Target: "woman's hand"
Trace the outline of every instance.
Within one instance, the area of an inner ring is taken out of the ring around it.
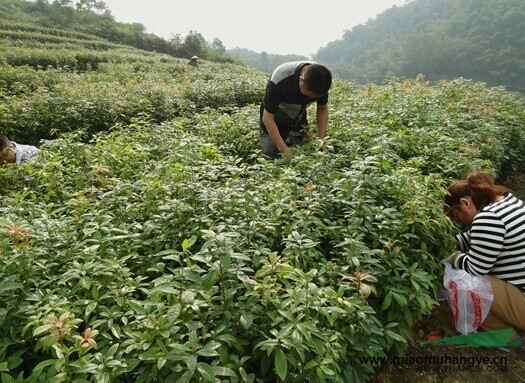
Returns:
[[[460,251],[456,251],[458,252],[454,253],[450,259],[450,264],[453,265],[454,265],[456,260],[458,256],[462,254]]]

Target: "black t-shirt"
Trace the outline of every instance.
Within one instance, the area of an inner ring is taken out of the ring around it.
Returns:
[[[261,104],[260,111],[260,126],[266,133],[266,129],[262,121],[263,110],[275,115],[275,121],[283,138],[285,138],[290,130],[297,130],[302,126],[306,125],[306,108],[315,101],[319,105],[324,105],[328,103],[328,94],[322,96],[316,99],[311,99],[303,95],[299,89],[299,76],[302,68],[306,65],[315,63],[311,61],[298,61],[281,64],[274,70],[267,84],[266,92]]]

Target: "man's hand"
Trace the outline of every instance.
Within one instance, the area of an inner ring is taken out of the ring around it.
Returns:
[[[319,151],[325,152],[327,151],[327,147],[324,139],[318,139],[318,147]]]
[[[288,147],[282,151],[281,154],[281,155],[289,160],[291,160],[293,158],[293,154],[290,148]]]

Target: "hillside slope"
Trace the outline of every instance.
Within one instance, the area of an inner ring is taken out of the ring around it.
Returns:
[[[491,86],[504,86],[509,89],[525,91],[525,56],[525,3],[520,0],[476,0],[467,2],[462,0],[415,0],[401,7],[393,7],[379,15],[374,19],[345,32],[341,40],[337,40],[318,50],[315,59],[328,65],[343,78],[356,80],[361,83],[382,82],[385,77],[395,76],[412,78],[422,73],[429,80],[449,79],[462,77],[484,82]]]

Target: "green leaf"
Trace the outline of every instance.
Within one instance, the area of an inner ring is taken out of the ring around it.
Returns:
[[[114,355],[118,349],[119,348],[119,344],[117,343],[110,347],[106,353],[106,356],[114,356]]]
[[[9,370],[8,365],[7,367],[7,362],[1,362],[0,365],[0,372],[8,372]],[[54,364],[54,359],[53,362]]]
[[[213,341],[211,341],[202,348],[196,352],[199,355],[209,357],[215,356],[219,356],[216,350],[221,344],[217,342]]]
[[[215,379],[215,373],[212,367],[208,364],[201,362],[199,362],[197,366],[198,371],[205,381],[213,382]]]
[[[223,269],[227,269],[230,267],[231,261],[231,255],[228,253],[224,253],[226,254],[221,254],[219,258],[220,258],[220,262],[221,266]]]
[[[200,285],[201,283],[202,285],[202,279],[201,274],[194,270],[186,270],[185,273],[186,278],[191,281]]]
[[[54,326],[51,324],[47,324],[45,325],[40,326],[33,331],[33,336],[37,336],[42,334],[46,332]]]
[[[13,378],[9,375],[4,373],[3,372],[1,376],[2,378],[2,383],[14,383],[16,382],[14,378]]]
[[[392,299],[392,294],[390,291],[386,296],[384,300],[383,299],[382,307],[381,305],[382,310],[386,310],[391,305]]]
[[[312,368],[317,366],[318,365],[317,361],[313,360],[310,361],[304,366],[303,371],[306,371]]]
[[[150,290],[148,291],[149,295],[152,295],[156,293],[161,292],[167,294],[178,294],[178,292],[175,288],[168,284],[162,284],[158,286],[157,286]]]
[[[248,329],[252,326],[253,320],[253,315],[249,312],[244,312],[241,314],[240,321],[241,325],[247,330]]]
[[[167,360],[165,357],[159,357],[157,360],[157,366],[158,370],[161,370],[164,366],[166,364]]]
[[[141,362],[139,359],[127,359],[123,362],[125,362],[127,366],[127,371],[130,372],[136,368]]]
[[[63,372],[54,376],[49,382],[50,383],[57,383],[66,381],[68,377],[67,374],[68,373]]]
[[[189,347],[176,343],[172,343],[168,345],[168,346],[178,353],[187,353],[191,352],[191,349]]]
[[[220,376],[237,377],[237,374],[232,370],[228,368],[220,366],[215,366],[213,367],[212,367],[216,376]]]
[[[197,364],[197,357],[194,355],[190,355],[185,358],[186,364],[188,368],[188,372],[192,375],[194,374]]]
[[[406,306],[408,302],[407,301],[405,297],[395,292],[391,291],[391,295],[392,294],[394,299],[398,304],[399,306],[404,307]]]
[[[13,356],[8,358],[8,366],[10,370],[12,370],[16,368],[23,362],[23,358],[22,358],[18,356]]]
[[[93,285],[92,290],[92,295],[94,300],[98,300],[99,296],[99,291],[97,286],[95,285]]]
[[[276,372],[280,378],[284,381],[287,375],[287,365],[288,363],[286,358],[282,350],[278,349],[275,354],[275,366]]]
[[[1,282],[0,283],[0,294],[4,293],[4,292],[23,288],[23,285],[17,282],[14,282],[5,280]]]
[[[197,238],[196,236],[193,236],[188,239],[184,239],[183,243],[182,244],[183,251],[185,251],[189,248],[196,242]]]
[[[132,300],[127,300],[126,303],[132,308],[135,313],[143,315],[146,314],[143,304],[139,303],[138,301]]]
[[[111,333],[118,339],[120,339],[121,333],[120,327],[116,325],[114,325],[110,327],[110,329]]]
[[[98,365],[94,363],[88,363],[83,366],[78,368],[76,371],[77,374],[85,373],[89,373],[93,374],[96,373],[97,369],[98,369]]]
[[[324,373],[325,374],[331,376],[335,375],[336,374],[335,371],[328,366],[326,365],[321,365],[320,367]]]
[[[402,336],[392,331],[386,329],[385,334],[388,336],[398,341],[403,343],[407,343],[407,340]]]
[[[85,312],[85,316],[87,317],[94,311],[97,306],[97,302],[92,302],[86,306]]]
[[[188,372],[186,372],[180,376],[175,383],[189,383],[191,380],[192,375]]]
[[[86,276],[84,277],[83,277],[79,280],[79,284],[84,288],[87,290],[89,290],[91,287],[91,283],[92,283],[90,278]]]
[[[154,347],[149,349],[143,353],[139,355],[140,360],[154,361],[157,359],[159,351],[159,349],[158,347]]]

